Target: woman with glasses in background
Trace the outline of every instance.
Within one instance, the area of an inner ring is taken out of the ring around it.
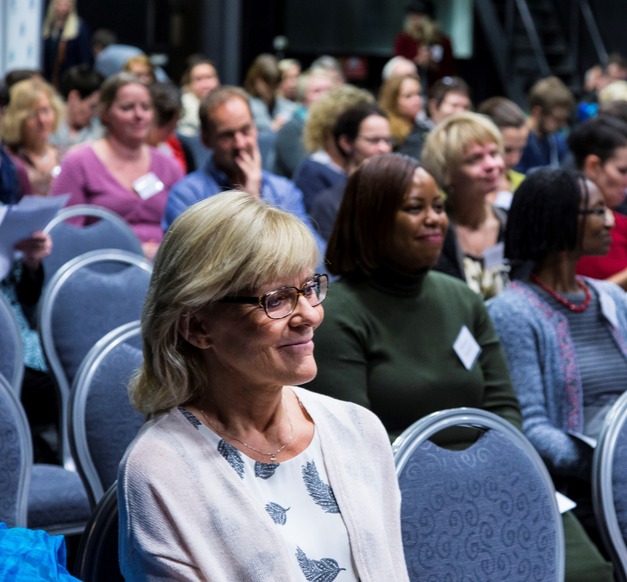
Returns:
[[[627,217],[614,210],[624,203],[627,189],[627,124],[614,117],[602,115],[585,122],[576,127],[569,136],[568,141],[577,168],[601,190],[606,206],[612,211],[614,226],[611,231],[612,242],[608,253],[602,256],[584,256],[577,262],[577,273],[592,278],[609,280],[627,290]]]
[[[328,279],[312,270],[319,263],[317,245],[308,228],[293,215],[272,207],[243,192],[225,192],[193,205],[172,224],[156,257],[154,271],[142,319],[144,364],[131,385],[131,398],[138,409],[152,418],[128,449],[120,468],[118,491],[121,524],[120,565],[126,580],[333,580],[340,572],[342,580],[407,580],[400,533],[400,497],[389,443],[383,426],[372,413],[353,404],[333,400],[294,386],[310,381],[317,374],[312,345],[314,333],[322,321]]]
[[[531,261],[532,269],[529,281],[513,283],[497,297],[487,304],[507,358],[514,387],[521,405],[524,432],[543,458],[559,490],[579,503],[575,512],[592,537],[597,541],[591,503],[590,486],[593,451],[589,440],[597,438],[608,410],[627,387],[627,298],[623,290],[611,283],[576,276],[576,265],[581,256],[602,256],[609,250],[613,218],[598,187],[583,177],[562,169],[542,168],[528,175],[515,193],[509,215],[505,243],[505,255],[512,261]]]

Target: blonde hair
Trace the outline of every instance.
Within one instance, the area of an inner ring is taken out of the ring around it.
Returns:
[[[427,136],[423,149],[421,159],[422,165],[426,171],[430,173],[441,187],[445,189],[449,186],[452,174],[458,168],[465,153],[470,146],[475,144],[484,145],[492,143],[498,144],[499,154],[503,155],[503,145],[502,136],[498,128],[486,115],[470,112],[461,112],[448,117],[438,124]]]
[[[618,80],[610,83],[599,92],[598,100],[600,105],[606,103],[613,101],[627,101],[627,81]]]
[[[181,334],[190,316],[227,296],[252,293],[263,284],[276,279],[295,276],[318,264],[318,249],[312,234],[302,221],[291,214],[267,204],[244,192],[228,191],[208,198],[192,206],[175,221],[167,232],[156,256],[153,273],[142,316],[144,364],[130,384],[130,394],[134,407],[146,414],[153,414],[194,401],[201,396],[205,386],[206,368],[200,350],[186,341]]]
[[[130,58],[124,63],[123,71],[128,72],[134,74],[133,68],[136,64],[148,68],[150,76],[151,75],[154,83],[156,79],[155,69],[150,59],[147,55],[142,54]]]
[[[398,112],[398,101],[403,83],[408,79],[416,81],[420,92],[421,85],[418,74],[408,74],[406,75],[394,76],[385,81],[381,87],[379,94],[379,104],[384,111],[388,114],[388,118],[390,122],[390,131],[396,145],[402,145],[415,125]]]
[[[75,38],[78,36],[80,23],[76,8],[76,4],[74,0],[72,0],[72,6],[65,22],[64,25],[61,37],[62,40],[70,40]],[[42,35],[44,39],[50,37],[53,33],[55,21],[55,16],[56,0],[52,0],[48,6],[44,20],[42,30]]]
[[[14,149],[22,145],[22,133],[23,123],[33,111],[41,96],[47,97],[55,114],[55,124],[53,130],[55,132],[64,113],[64,105],[53,86],[44,81],[37,78],[31,78],[18,82],[11,87],[9,103],[5,111],[0,128],[0,138],[10,147]]]
[[[306,150],[311,153],[325,148],[325,146],[332,137],[332,132],[336,121],[340,114],[350,107],[359,103],[374,103],[374,96],[364,89],[360,89],[352,85],[347,84],[332,90],[310,107],[303,135],[303,142]]]

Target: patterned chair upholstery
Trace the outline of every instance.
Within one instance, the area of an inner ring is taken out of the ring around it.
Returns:
[[[142,257],[123,251],[105,250],[85,253],[65,264],[56,274],[45,289],[41,301],[39,328],[44,352],[59,391],[62,433],[60,450],[64,466],[69,469],[74,469],[74,462],[70,454],[67,430],[67,409],[71,385],[82,360],[99,339],[120,325],[139,319],[153,266]]]
[[[607,416],[594,452],[592,478],[593,502],[596,519],[600,532],[614,564],[617,579],[623,582],[627,581],[627,391],[616,402]]]
[[[71,534],[81,532],[90,514],[90,508],[84,487],[77,473],[67,471],[62,467],[54,465],[33,464],[32,443],[27,419],[17,396],[4,377],[0,376],[0,520],[10,526],[25,527],[32,529],[44,529],[50,534]]]
[[[77,375],[70,395],[69,430],[71,450],[79,472],[82,476],[94,505],[117,478],[118,466],[127,447],[144,423],[144,416],[135,410],[128,399],[128,383],[135,370],[141,366],[143,359],[141,347],[140,322],[135,321],[116,328],[98,341],[85,358]]]
[[[99,501],[81,539],[77,554],[75,572],[79,579],[91,582],[124,582],[120,571],[118,556],[118,520],[117,497],[117,482],[114,482]]]
[[[540,458],[525,437],[507,422],[490,413],[478,409],[463,408],[437,412],[418,421],[404,432],[395,443],[395,459],[402,495],[401,519],[404,548],[410,579],[416,581],[469,580],[517,582],[525,580],[562,581],[564,576],[563,531],[552,482]],[[477,441],[464,450],[443,449],[429,440],[433,435],[452,426],[472,426],[482,430]]]
[[[0,292],[0,347],[0,372],[10,384],[17,395],[20,396],[24,369],[24,351],[20,327],[12,307],[10,303],[4,295]]]
[[[116,249],[128,251],[143,257],[141,243],[129,225],[116,214],[104,208],[92,205],[76,205],[61,210],[50,223],[46,226],[45,231],[51,236],[53,244],[53,251],[44,261],[45,280],[46,284],[66,262],[86,252],[105,249]],[[85,217],[89,219],[89,223],[84,226],[78,226],[65,221],[76,217]]]

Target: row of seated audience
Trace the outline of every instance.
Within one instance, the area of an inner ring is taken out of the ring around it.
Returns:
[[[623,289],[626,284],[625,219],[619,212],[627,186],[627,126],[611,108],[574,128],[567,140],[560,131],[574,107],[574,98],[557,78],[543,79],[530,90],[530,117],[505,98],[493,98],[471,114],[470,87],[460,78],[443,77],[429,87],[427,118],[417,71],[391,76],[382,85],[379,106],[370,92],[341,83],[317,67],[300,76],[289,120],[278,113],[290,87],[279,98],[275,64],[263,56],[248,80],[249,92],[220,84],[214,65],[205,59],[195,59],[186,74],[188,110],[171,85],[143,81],[131,71],[109,76],[98,90],[99,129],[80,146],[52,146],[60,109],[55,91],[39,78],[15,82],[0,128],[6,144],[0,169],[14,168],[13,189],[3,189],[3,202],[13,202],[24,193],[71,194],[70,204],[94,203],[116,211],[132,225],[157,273],[144,316],[145,365],[131,393],[139,410],[158,417],[129,452],[122,467],[120,491],[124,529],[121,563],[130,580],[152,570],[162,576],[184,576],[189,568],[224,568],[205,557],[195,532],[210,525],[190,519],[194,508],[207,502],[201,488],[176,501],[168,492],[180,474],[197,464],[206,440],[219,453],[201,469],[208,476],[226,459],[235,472],[208,479],[208,487],[228,488],[230,480],[266,471],[279,477],[261,497],[278,500],[272,510],[284,514],[311,495],[306,479],[301,499],[278,496],[297,477],[275,470],[294,458],[333,494],[345,525],[329,524],[306,512],[296,519],[334,530],[334,543],[302,547],[299,528],[269,533],[270,546],[290,549],[275,566],[302,574],[317,559],[361,578],[369,572],[404,580],[395,556],[353,545],[357,530],[374,531],[376,520],[390,540],[398,537],[390,459],[373,416],[363,417],[371,433],[357,435],[347,416],[366,414],[285,386],[299,385],[371,408],[392,438],[428,412],[455,406],[474,406],[495,412],[523,430],[544,458],[558,489],[577,500],[577,509],[564,515],[568,580],[612,579],[611,566],[600,553],[589,499],[591,449],[580,436],[595,438],[611,405],[623,391],[627,356],[627,303]],[[369,520],[348,502],[339,448],[329,442],[330,429],[344,435],[361,467],[370,456],[362,446],[374,447],[384,470],[362,499],[376,497]],[[37,232],[20,246],[26,254],[9,283],[17,290],[23,277],[40,276],[40,258],[51,251],[48,237]],[[195,159],[172,134],[176,125],[194,136],[194,107],[197,111],[198,138],[212,153],[203,166],[192,170]],[[190,454],[157,468],[143,466],[154,446],[180,446]],[[263,127],[276,147],[274,162],[287,177],[266,170],[258,139]],[[65,98],[93,108],[95,92],[68,85]],[[156,551],[151,532],[165,518],[174,537]],[[179,353],[168,373],[155,361],[156,349]],[[185,515],[185,523],[164,514],[157,490]],[[326,295],[326,277],[319,268],[340,279],[331,283],[324,324],[320,304]],[[224,548],[236,548],[241,535],[230,529]],[[187,551],[175,546],[176,531],[191,541]],[[174,345],[155,345],[156,337],[180,337]],[[275,353],[276,341],[289,342],[288,356]],[[180,444],[173,433],[182,422],[187,430]],[[458,445],[469,436],[452,435],[447,444]],[[317,373],[310,341],[315,328]],[[306,241],[327,254],[324,264]],[[242,572],[258,566],[242,557]],[[268,511],[251,505],[246,517]],[[218,195],[238,187],[248,194]],[[580,277],[578,272],[609,280],[602,282]],[[203,295],[197,291],[200,278],[208,283]],[[80,122],[65,134],[78,136]]]

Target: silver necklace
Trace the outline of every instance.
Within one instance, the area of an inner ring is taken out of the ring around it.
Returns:
[[[268,452],[262,451],[250,445],[238,438],[232,435],[230,435],[218,429],[208,418],[203,409],[199,409],[208,425],[217,433],[221,436],[238,442],[246,448],[264,456],[268,456],[271,462],[277,462],[277,457],[293,439],[294,433],[293,425],[283,398],[282,399],[283,406],[288,420],[290,428],[290,435],[287,441],[277,450],[273,452]]]

